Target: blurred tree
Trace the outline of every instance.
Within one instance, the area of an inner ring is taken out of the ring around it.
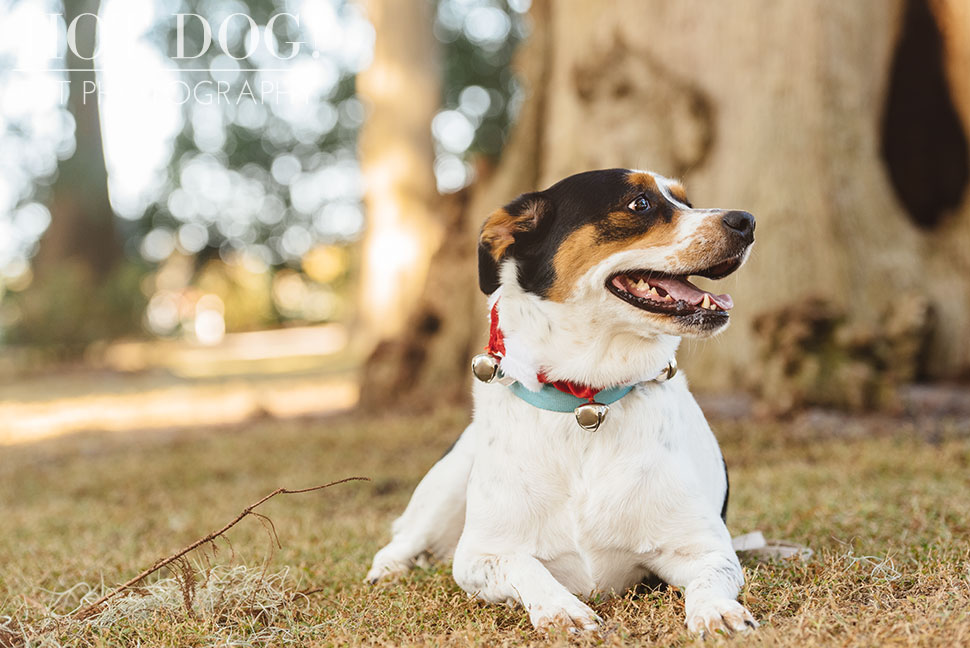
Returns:
[[[68,69],[69,90],[68,109],[73,118],[75,147],[72,155],[60,162],[50,201],[51,222],[39,245],[33,264],[34,281],[20,296],[20,318],[10,335],[10,340],[47,347],[59,354],[76,355],[94,340],[118,336],[138,330],[143,303],[137,281],[137,272],[123,266],[124,256],[108,194],[107,175],[102,145],[99,100],[93,58],[98,43],[97,20],[100,0],[68,0],[64,2],[65,25],[74,26],[74,48],[66,48],[64,67]]]
[[[493,79],[489,86],[505,102],[516,94],[511,80],[512,72],[526,81],[527,98],[507,141],[504,132],[515,112],[500,111],[496,127],[501,129],[502,163],[493,169],[491,150],[482,150],[483,155],[476,158],[477,181],[473,186],[445,197],[440,208],[444,242],[432,257],[426,284],[414,304],[404,333],[386,341],[378,347],[366,363],[361,398],[365,405],[394,405],[420,408],[438,402],[460,401],[468,398],[470,356],[483,346],[486,338],[485,298],[477,288],[477,235],[484,216],[517,194],[532,190],[539,180],[534,162],[540,151],[545,88],[528,80],[543,79],[548,68],[549,40],[545,26],[549,13],[549,0],[533,0],[529,14],[535,27],[516,55],[516,64],[507,66],[503,75]],[[488,83],[473,75],[470,70],[488,68],[487,60],[475,63],[474,59],[463,67],[451,62],[450,69],[467,83]],[[517,30],[512,42],[502,54],[509,56],[523,32]],[[459,49],[466,52],[477,51],[462,44]]]
[[[305,267],[307,260],[333,246],[347,246],[359,238],[363,220],[360,204],[363,189],[355,155],[357,132],[365,114],[355,92],[355,74],[369,62],[373,31],[354,2],[323,0],[296,4],[282,0],[249,0],[241,1],[179,0],[172,12],[185,13],[181,58],[178,22],[168,13],[154,31],[159,48],[180,66],[180,79],[192,96],[180,104],[183,126],[174,142],[166,181],[143,215],[134,222],[131,247],[153,263],[162,263],[174,253],[194,257],[196,272],[182,278],[187,285],[197,283],[209,265],[241,265],[252,273],[274,276],[291,288],[299,282],[307,299],[291,300],[293,291],[272,282],[270,308],[257,311],[226,302],[227,311],[254,313],[252,320],[235,319],[230,330],[262,327],[285,321],[322,321],[343,317],[347,279],[346,266],[325,280]],[[154,321],[149,307],[149,325],[155,333],[174,334],[190,322]],[[248,294],[238,285],[218,295],[224,300],[262,300],[264,295]],[[226,278],[244,275],[226,270]],[[211,28],[211,40],[206,38],[205,24]],[[164,302],[172,295],[157,293]]]
[[[363,246],[363,262],[358,301],[362,326],[367,335],[380,339],[400,333],[425,281],[429,258],[440,242],[441,224],[437,211],[431,122],[438,108],[441,82],[435,40],[432,34],[432,5],[426,0],[368,0],[362,3],[377,34],[372,64],[358,76],[358,93],[368,110],[368,117],[361,132],[358,155],[367,192],[365,198],[368,220]]]
[[[105,0],[101,3],[69,3],[68,23],[81,13],[101,9],[101,25],[134,30],[125,45],[106,38],[105,75],[75,73],[71,85],[82,89],[70,101],[83,99],[79,127],[106,110],[109,141],[133,126],[131,106],[116,109],[115,97],[151,90],[152,117],[172,125],[159,126],[162,142],[176,129],[168,171],[148,182],[127,170],[115,144],[108,147],[113,207],[122,218],[102,222],[121,231],[109,238],[98,234],[67,236],[69,219],[57,217],[37,264],[59,264],[71,255],[64,248],[101,240],[115,247],[94,261],[124,269],[125,286],[108,300],[120,307],[136,283],[151,301],[143,319],[152,333],[175,336],[192,330],[192,287],[210,268],[217,273],[231,265],[269,276],[270,309],[249,309],[226,304],[226,312],[257,313],[252,320],[234,316],[231,328],[248,328],[286,321],[343,318],[351,286],[347,270],[358,265],[356,241],[362,231],[362,181],[354,151],[365,110],[356,95],[355,74],[369,63],[374,33],[356,2],[336,0],[156,0],[153,10]],[[426,50],[437,40],[447,54],[443,66],[421,72],[432,85],[412,94],[396,109],[426,98],[423,133],[416,128],[412,145],[423,147],[426,193],[421,202],[435,201],[434,185],[427,182],[433,166],[439,188],[450,192],[468,183],[500,150],[519,97],[507,63],[525,28],[519,17],[529,0],[438,0],[421,6],[421,44]],[[80,288],[110,283],[74,266],[63,275],[58,294],[32,300],[25,322],[37,320],[62,327],[46,334],[43,327],[27,325],[11,339],[23,341],[105,338],[137,327],[142,294],[134,294],[132,312],[106,320],[92,316],[102,299]],[[104,168],[99,132],[78,128],[77,154],[62,166],[62,180]],[[79,21],[79,51],[89,53],[94,44],[93,19]],[[314,272],[315,259],[342,259],[340,272]],[[379,154],[384,142],[379,134],[361,148]],[[101,89],[88,85],[110,83],[103,106],[95,102]],[[158,58],[141,38],[147,28],[152,34]],[[237,300],[245,293],[235,287],[219,297]],[[438,122],[428,138],[429,118],[439,106]],[[101,202],[107,199],[103,180],[84,184],[86,188],[101,186]],[[392,286],[392,282],[365,280],[370,287]],[[184,14],[182,42],[175,13]],[[234,281],[243,275],[230,269],[223,273]],[[427,258],[434,246],[428,246],[417,256]],[[176,98],[164,93],[179,84]],[[383,325],[394,318],[370,317]],[[103,323],[120,325],[98,332]],[[363,290],[373,300],[377,290]],[[129,142],[127,156],[138,147]],[[419,203],[406,204],[408,214]]]
[[[523,16],[530,4],[530,0],[436,0],[433,34],[441,45],[443,69],[441,110],[431,124],[436,146],[435,168],[439,190],[447,194],[470,184],[479,172],[485,171],[496,162],[507,139],[511,121],[520,109],[522,93],[511,64],[513,54],[521,41],[528,33],[528,23]]]
[[[934,288],[934,307],[938,309],[941,322],[940,337],[934,346],[932,362],[939,367],[940,374],[960,371],[970,376],[970,337],[966,334],[970,325],[970,184],[968,178],[967,158],[970,154],[970,145],[963,158],[963,186],[957,186],[952,207],[947,209],[938,225],[925,235],[923,246],[930,272],[924,281],[929,283],[940,282]],[[938,0],[930,3],[942,38],[942,57],[952,103],[958,115],[956,126],[966,146],[970,129],[970,3],[963,0]]]
[[[504,145],[512,115],[517,109],[517,87],[510,65],[512,54],[526,30],[520,15],[527,5],[499,0],[387,2],[364,2],[377,34],[373,65],[359,77],[359,93],[370,109],[360,139],[359,156],[367,187],[368,234],[365,240],[359,300],[365,327],[379,339],[393,337],[416,309],[430,258],[445,235],[445,247],[452,250],[463,241],[446,238],[455,232],[450,218],[464,197],[438,199],[435,188],[447,195],[469,184],[479,174],[487,174]],[[437,274],[452,275],[438,264]],[[433,316],[423,322],[426,329],[434,320]]]
[[[218,254],[228,259],[233,252],[245,252],[271,266],[286,264],[296,265],[315,242],[352,239],[359,234],[360,223],[340,208],[357,206],[361,194],[353,160],[357,131],[365,115],[355,96],[355,72],[368,62],[370,29],[353,5],[342,1],[307,3],[320,16],[306,12],[289,14],[285,0],[248,0],[236,2],[180,0],[176,12],[192,14],[184,22],[183,58],[178,58],[178,22],[167,14],[155,30],[158,43],[167,57],[179,63],[181,78],[193,95],[180,103],[184,125],[175,142],[166,185],[137,226],[143,236],[157,228],[175,235],[175,246],[204,260]],[[204,228],[198,237],[194,228],[178,231],[188,223]],[[223,51],[219,30],[224,30],[228,51]],[[315,38],[312,27],[329,32]],[[207,48],[205,23],[211,30]]]
[[[136,226],[138,250],[150,260],[155,246],[165,255],[173,249],[196,256],[199,268],[214,259],[266,268],[273,274],[285,266],[303,272],[306,258],[322,245],[350,245],[360,236],[363,219],[359,204],[367,184],[368,234],[360,252],[359,330],[378,337],[399,329],[413,301],[406,286],[422,286],[428,259],[440,237],[440,217],[435,216],[435,170],[451,168],[451,184],[441,182],[449,174],[438,173],[438,186],[451,191],[470,181],[471,156],[498,154],[508,126],[514,85],[507,63],[523,29],[506,0],[373,3],[332,0],[296,3],[279,0],[245,0],[245,12],[259,28],[255,31],[238,18],[229,22],[229,53],[216,40],[216,32],[242,4],[224,1],[179,0],[178,11],[200,15],[213,27],[213,44],[204,51],[203,21],[193,16],[186,21],[184,51],[195,58],[180,62],[182,79],[193,89],[209,83],[200,100],[187,101],[182,107],[184,126],[176,140],[167,184]],[[434,114],[442,105],[447,116],[473,134],[462,146],[428,137]],[[294,14],[274,22],[272,32],[279,58],[265,56],[265,45],[247,55],[248,39],[261,36],[270,19],[284,10]],[[177,24],[170,20],[158,26],[158,41],[170,57],[176,55]],[[265,83],[296,84],[297,101],[262,96]],[[293,310],[274,301],[278,320],[293,318]],[[367,122],[358,147],[357,136],[365,114],[362,99],[370,104]],[[375,29],[380,35],[371,67],[357,75],[370,61]],[[437,62],[436,38],[447,54],[443,68]],[[250,101],[239,96],[246,83],[256,90]],[[291,76],[267,69],[279,66],[299,73]],[[219,88],[228,89],[229,102],[218,97]],[[346,290],[346,282],[336,281],[336,290]],[[360,7],[371,13],[371,26]]]
[[[81,264],[90,270],[93,279],[102,280],[122,258],[122,249],[115,226],[115,219],[108,196],[107,175],[102,145],[98,95],[93,61],[77,56],[71,48],[67,48],[64,63],[68,71],[69,89],[68,108],[75,121],[75,153],[60,163],[50,206],[52,219],[34,261],[34,272],[41,277],[66,262]],[[64,3],[64,16],[66,25],[76,24],[77,51],[87,58],[95,50],[97,39],[96,21],[89,14],[97,15],[101,0],[69,0]]]
[[[730,387],[747,377],[758,353],[753,319],[818,296],[873,332],[865,344],[873,344],[888,310],[915,307],[913,330],[925,330],[924,299],[939,315],[928,356],[922,353],[918,339],[900,361],[919,364],[904,375],[953,376],[970,368],[970,270],[970,193],[958,167],[935,226],[908,212],[891,181],[884,137],[903,137],[900,131],[885,134],[881,126],[892,106],[891,84],[899,79],[900,58],[914,57],[925,66],[934,66],[933,47],[939,47],[939,24],[933,24],[936,37],[895,56],[909,25],[904,1],[863,0],[841,4],[755,0],[725,3],[624,0],[608,6],[576,1],[533,3],[534,34],[519,60],[529,94],[519,124],[492,180],[476,187],[468,212],[466,264],[471,265],[474,227],[489,211],[523,191],[544,187],[567,175],[590,168],[622,166],[651,169],[685,179],[694,204],[749,208],[759,219],[758,242],[749,264],[729,287],[737,302],[732,328],[716,343],[684,347],[692,384],[713,388]],[[906,98],[937,105],[915,111],[921,123],[902,123],[899,128],[929,129],[936,142],[946,141],[955,165],[966,159],[967,103],[962,103],[963,122],[939,117],[953,111],[953,86],[966,98],[966,13],[960,0],[932,3],[947,39],[948,83],[929,85],[932,95]],[[425,365],[415,366],[402,350],[398,375],[420,385]],[[453,342],[446,353],[473,348],[484,341],[480,328],[470,328],[464,343]],[[455,364],[454,374],[435,373],[440,386],[466,382],[467,368]],[[437,318],[467,321],[467,315],[438,310]],[[466,301],[455,299],[454,309],[467,309]],[[470,281],[458,291],[473,291]]]

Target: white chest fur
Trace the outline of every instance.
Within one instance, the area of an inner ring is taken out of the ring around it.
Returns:
[[[662,550],[669,535],[682,535],[674,521],[695,508],[698,515],[720,513],[727,485],[719,448],[682,375],[667,383],[647,383],[612,405],[608,420],[593,434],[577,427],[572,415],[537,409],[514,396],[504,386],[479,384],[475,389],[475,419],[466,434],[474,444],[474,461],[469,478],[463,543],[480,544],[491,553],[524,552],[537,557],[573,594],[588,595],[594,590],[621,592],[646,574],[644,557]]]

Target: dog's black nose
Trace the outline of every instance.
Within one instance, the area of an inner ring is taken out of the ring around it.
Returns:
[[[753,234],[755,227],[755,219],[752,214],[744,211],[729,211],[723,216],[722,221],[725,226],[730,230],[732,230],[740,235],[749,242],[753,242]]]

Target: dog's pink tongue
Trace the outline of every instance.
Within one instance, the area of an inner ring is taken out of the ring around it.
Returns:
[[[677,300],[682,300],[694,306],[702,303],[705,294],[709,295],[710,300],[723,310],[730,310],[733,306],[733,301],[729,294],[714,295],[698,288],[685,279],[672,277],[648,278],[648,284],[664,289],[672,297]]]

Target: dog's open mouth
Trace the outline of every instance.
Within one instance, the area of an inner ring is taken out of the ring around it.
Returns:
[[[660,314],[679,316],[701,314],[727,318],[729,310],[733,307],[733,301],[729,294],[716,295],[694,286],[689,280],[690,276],[695,275],[715,279],[719,279],[733,273],[741,264],[743,257],[739,255],[703,270],[682,275],[676,275],[644,269],[627,271],[615,274],[607,281],[607,288],[615,295],[634,306],[643,310]]]

